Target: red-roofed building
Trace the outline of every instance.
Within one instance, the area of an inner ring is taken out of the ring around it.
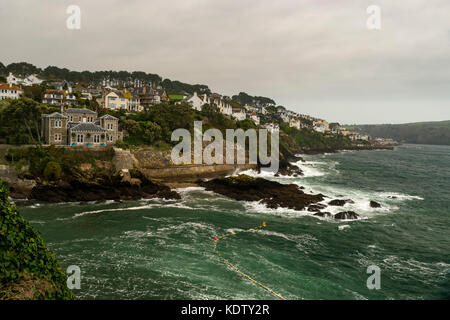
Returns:
[[[23,90],[19,87],[18,86],[1,83],[0,84],[0,100],[9,99],[17,99],[23,94]]]

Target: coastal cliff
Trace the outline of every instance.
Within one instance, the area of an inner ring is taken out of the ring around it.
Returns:
[[[225,176],[241,170],[256,169],[257,165],[250,164],[238,165],[173,165],[170,160],[170,152],[156,150],[151,147],[124,150],[119,148],[99,149],[80,148],[72,149],[49,147],[31,147],[27,148],[10,149],[5,157],[4,164],[0,166],[0,178],[9,184],[11,191],[11,197],[16,200],[33,200],[49,202],[92,201],[117,200],[133,200],[156,197],[168,199],[178,199],[179,195],[170,188],[195,185],[199,179],[211,179]]]

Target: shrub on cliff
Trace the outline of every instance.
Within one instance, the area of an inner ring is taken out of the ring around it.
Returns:
[[[60,164],[54,161],[49,161],[46,166],[44,170],[43,175],[45,179],[51,181],[60,179],[62,175],[62,170]]]
[[[67,287],[66,280],[66,276],[62,271],[53,253],[50,252],[40,235],[25,221],[19,213],[14,205],[10,203],[8,196],[9,191],[5,183],[0,180],[0,299],[74,299],[75,297],[71,291]]]
[[[111,161],[114,155],[114,151],[112,148],[96,149],[89,149],[75,150],[63,148],[58,148],[54,146],[47,147],[10,148],[4,158],[15,166],[29,166],[29,175],[35,178],[39,177],[48,180],[56,180],[60,178],[71,179],[81,163],[90,163],[94,168],[96,165],[96,160],[105,161]]]

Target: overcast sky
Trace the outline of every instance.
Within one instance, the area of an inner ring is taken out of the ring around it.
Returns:
[[[277,103],[295,111],[343,123],[398,123],[450,119],[450,0],[412,0],[404,1],[380,0],[203,0],[0,0],[0,61],[5,64],[24,61],[43,67],[54,65],[75,70],[121,70],[157,73],[163,77],[190,83],[207,84],[213,91],[227,95],[236,94],[240,91],[273,98]],[[68,30],[66,8],[73,3],[81,8],[81,30]],[[368,18],[367,7],[373,4],[381,6],[381,30],[367,30],[366,23]]]

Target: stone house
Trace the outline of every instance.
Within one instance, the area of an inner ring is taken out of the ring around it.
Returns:
[[[114,144],[118,140],[122,140],[122,132],[119,132],[118,123],[118,119],[110,115],[105,115],[97,119],[97,113],[91,110],[82,108],[69,108],[65,111],[63,107],[61,112],[55,112],[51,114],[42,114],[42,136],[46,144],[76,146],[105,146]]]

